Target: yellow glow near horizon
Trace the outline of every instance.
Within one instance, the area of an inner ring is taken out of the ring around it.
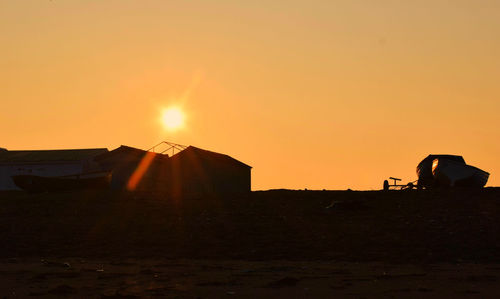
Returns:
[[[172,130],[176,130],[181,128],[184,124],[185,116],[183,112],[180,108],[176,107],[170,107],[162,111],[162,123],[165,129]]]

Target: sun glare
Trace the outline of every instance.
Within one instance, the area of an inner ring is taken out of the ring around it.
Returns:
[[[184,123],[185,116],[181,109],[180,109],[176,107],[171,107],[164,110],[163,109],[162,116],[162,122],[165,129],[172,130],[176,130],[182,127]]]

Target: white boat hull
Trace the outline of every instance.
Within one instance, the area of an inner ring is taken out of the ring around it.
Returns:
[[[438,158],[433,161],[432,172],[436,182],[440,186],[448,186],[453,187],[457,186],[468,187],[474,187],[481,188],[485,186],[489,177],[489,173],[470,165],[462,164],[452,160]]]

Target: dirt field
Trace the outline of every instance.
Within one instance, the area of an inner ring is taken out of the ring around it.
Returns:
[[[479,191],[404,192],[354,191],[292,191],[282,190],[258,192],[243,196],[222,198],[169,199],[157,194],[122,194],[107,192],[32,194],[17,192],[0,192],[0,278],[0,294],[8,298],[30,296],[111,297],[115,296],[206,297],[217,298],[225,296],[248,297],[359,297],[498,297],[500,289],[497,285],[500,274],[500,216],[500,189],[489,188]]]

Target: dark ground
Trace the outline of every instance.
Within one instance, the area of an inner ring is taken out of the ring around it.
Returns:
[[[25,295],[65,295],[78,296],[130,294],[144,296],[156,295],[146,291],[154,273],[168,276],[177,271],[175,265],[183,265],[185,273],[196,275],[187,283],[156,283],[162,296],[199,297],[214,297],[234,295],[236,288],[240,296],[269,295],[306,296],[302,292],[307,288],[314,297],[328,297],[336,292],[343,296],[421,296],[427,289],[431,295],[473,296],[498,294],[500,287],[496,287],[497,277],[500,273],[500,188],[487,188],[482,190],[422,191],[292,191],[282,190],[259,192],[237,197],[175,200],[149,194],[123,194],[104,192],[27,194],[20,192],[0,192],[0,258],[4,271],[0,273],[6,283],[0,284],[0,295],[11,296],[14,289]],[[124,272],[98,289],[94,288],[92,281],[103,265]],[[383,275],[401,275],[405,279],[396,281],[386,280],[387,288],[363,286],[359,281],[383,280]],[[465,289],[448,293],[440,293],[441,279]],[[243,278],[233,278],[233,272],[247,271],[260,274],[246,282]],[[133,274],[141,287],[129,288],[123,278]],[[78,273],[68,286],[67,278],[49,274],[55,270],[59,273]],[[423,276],[436,278],[428,281],[433,287],[429,288],[415,283]],[[303,282],[304,277],[321,276],[313,284]],[[354,285],[340,283],[348,277],[358,282]],[[92,264],[92,275],[81,271]],[[452,278],[455,271],[463,280]],[[203,271],[207,274],[207,278],[197,277]],[[174,265],[161,270],[158,265]],[[209,277],[219,277],[215,284]],[[35,275],[43,275],[40,282]],[[405,294],[396,294],[401,288]],[[142,273],[144,266],[149,273]],[[433,271],[438,268],[449,270]]]

